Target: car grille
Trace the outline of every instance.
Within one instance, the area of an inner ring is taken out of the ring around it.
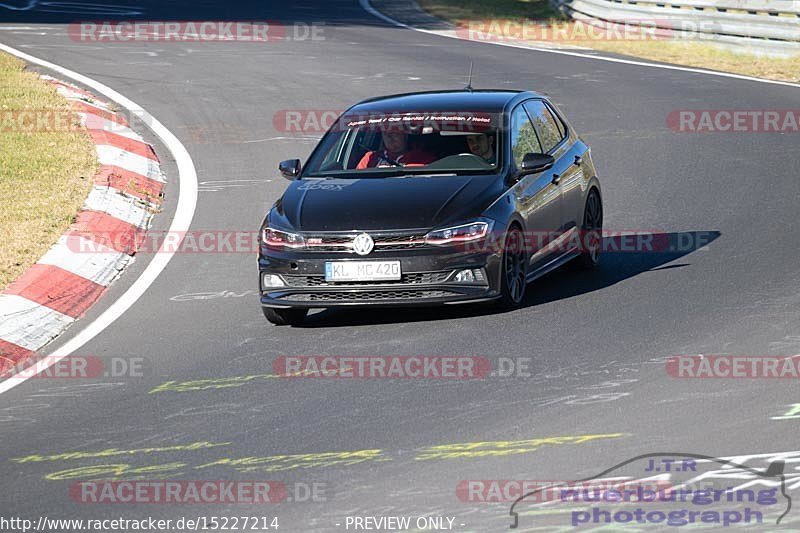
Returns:
[[[370,233],[375,243],[374,251],[383,251],[413,249],[426,247],[425,238],[425,234],[417,232],[399,234],[395,233],[390,234]],[[308,250],[318,252],[345,252],[352,253],[351,244],[356,234],[350,234],[348,235],[305,235]]]
[[[282,275],[288,285],[292,287],[358,286],[371,285],[400,285],[407,284],[414,285],[443,283],[450,275],[452,271],[439,271],[437,272],[412,273],[402,274],[400,280],[358,281],[334,282],[327,282],[324,275],[311,275],[307,276],[299,275]]]
[[[375,300],[411,300],[431,298],[439,298],[453,295],[453,291],[437,290],[392,290],[390,291],[370,291],[348,292],[333,292],[333,291],[302,294],[294,294],[283,296],[283,299],[306,302],[321,301],[329,302],[334,301],[352,301]]]
[[[379,236],[375,237],[375,246],[377,250],[398,250],[403,249],[418,248],[426,246],[424,241],[425,235],[421,235]]]

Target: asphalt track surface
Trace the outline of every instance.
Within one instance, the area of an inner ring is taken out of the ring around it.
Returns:
[[[496,531],[508,528],[508,504],[464,503],[455,494],[460,479],[570,480],[588,476],[638,454],[674,450],[722,457],[799,450],[797,419],[773,420],[800,400],[795,380],[687,380],[668,377],[662,360],[676,354],[790,355],[800,353],[800,299],[797,135],[737,133],[698,134],[670,132],[665,117],[675,109],[796,109],[800,104],[798,88],[627,65],[442,38],[392,26],[365,12],[355,0],[303,1],[286,4],[255,2],[140,2],[134,6],[146,20],[262,20],[323,24],[324,41],[89,44],[69,40],[65,23],[107,16],[0,9],[1,42],[94,78],[139,103],[178,136],[193,157],[201,187],[192,229],[253,231],[287,184],[275,171],[278,160],[309,155],[315,139],[276,131],[272,116],[285,109],[341,109],[360,99],[388,93],[462,87],[470,59],[475,62],[475,87],[534,89],[551,96],[590,145],[603,183],[606,229],[664,233],[719,232],[707,248],[678,253],[608,253],[599,271],[587,275],[561,270],[532,284],[523,309],[499,314],[479,306],[422,310],[350,310],[312,314],[301,328],[268,326],[258,307],[256,265],[253,254],[179,254],[131,309],[80,350],[78,354],[146,359],[146,376],[95,380],[31,379],[0,396],[2,507],[4,516],[78,518],[217,516],[278,516],[283,531],[338,531],[348,515],[441,515],[455,517],[456,531]],[[258,507],[235,505],[91,505],[72,502],[67,491],[75,480],[107,478],[264,480],[326,484],[326,501]],[[431,380],[263,379],[278,356],[303,354],[372,355],[477,355],[492,359],[530,357],[530,376],[461,381]],[[222,445],[211,448],[18,462],[22,456],[177,446],[205,441]],[[49,348],[48,353],[73,336],[124,291],[148,262],[142,255],[98,307]],[[156,218],[156,228],[167,228],[177,195],[175,166],[156,139],[169,181],[165,211]],[[151,392],[164,383],[248,377],[195,390]],[[262,470],[242,471],[241,463],[218,464],[218,460],[271,456]],[[210,299],[181,300],[187,293],[226,293]],[[487,442],[474,453],[450,445]],[[305,455],[380,449],[348,456]],[[71,474],[62,472],[91,465],[101,468]],[[530,441],[548,437],[575,437],[548,443]],[[531,514],[521,524],[532,529],[537,524]],[[580,444],[580,435],[603,435]],[[202,182],[235,180],[215,187]],[[799,475],[791,462],[786,474]]]

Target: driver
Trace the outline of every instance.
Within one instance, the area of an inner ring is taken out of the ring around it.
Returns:
[[[477,134],[475,135],[468,135],[466,138],[469,149],[472,154],[481,157],[488,163],[494,165],[496,162],[496,155],[493,148],[494,137],[487,134]]]
[[[369,151],[364,155],[356,167],[356,169],[362,169],[374,167],[417,166],[424,166],[434,161],[435,157],[424,151],[416,149],[409,150],[408,143],[408,134],[402,131],[387,131],[383,133],[383,149],[376,151]]]

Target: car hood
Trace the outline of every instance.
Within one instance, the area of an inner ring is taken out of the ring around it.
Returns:
[[[347,179],[306,179],[293,182],[275,206],[278,213],[293,229],[306,232],[314,231],[386,230],[436,227],[453,222],[460,222],[480,215],[502,191],[502,180],[495,175],[480,176],[457,176]]]

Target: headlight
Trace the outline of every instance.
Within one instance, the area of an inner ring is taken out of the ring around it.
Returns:
[[[482,239],[490,232],[492,226],[491,222],[477,221],[470,223],[461,225],[432,231],[426,235],[425,240],[427,244],[438,245],[444,245],[452,243],[459,243],[475,241]]]
[[[283,231],[268,227],[263,230],[262,239],[266,246],[274,248],[285,248],[296,249],[305,247],[305,242],[302,236],[298,234]]]

